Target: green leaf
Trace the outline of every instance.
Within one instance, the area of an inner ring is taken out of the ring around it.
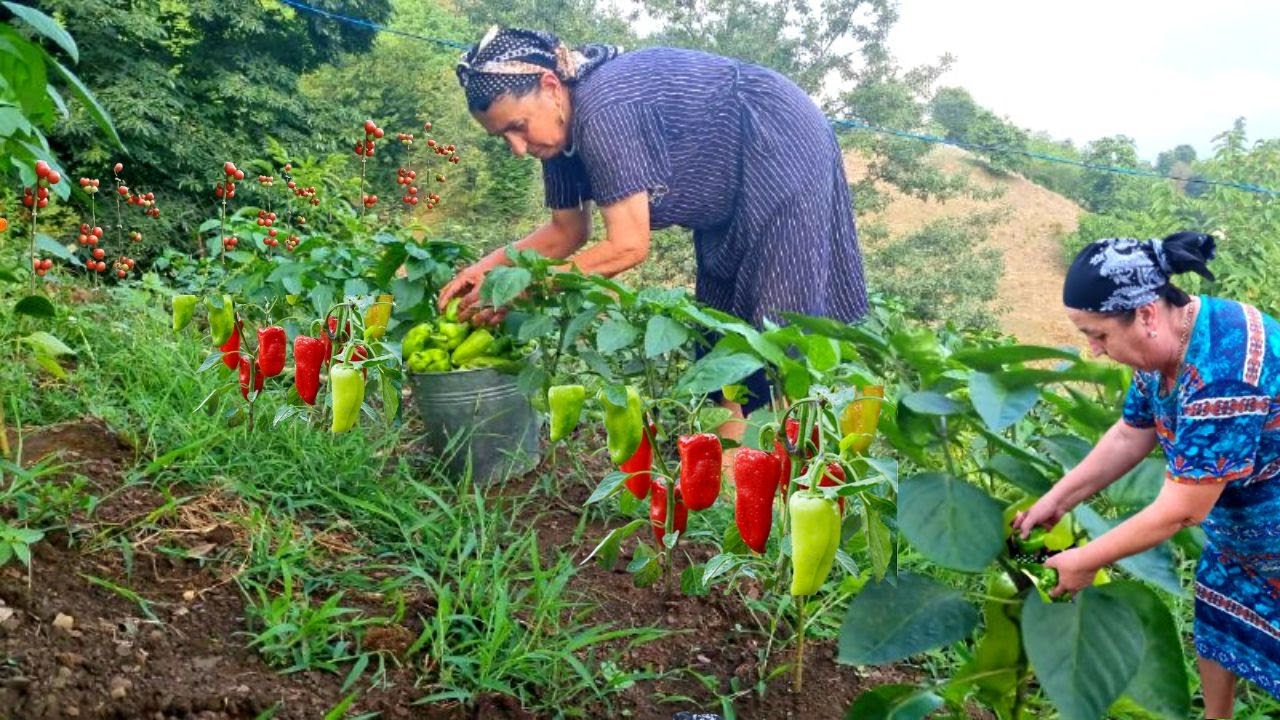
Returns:
[[[909,542],[931,561],[951,569],[972,572],[982,571],[1000,554],[1004,546],[1001,505],[984,491],[948,474],[940,473],[924,473],[900,482],[898,511],[900,529]]]
[[[908,573],[898,575],[896,585],[885,582],[869,582],[849,604],[840,630],[838,656],[838,662],[857,665],[892,663],[922,652],[957,642],[970,634],[978,623],[978,612],[958,591],[931,579]]]
[[[35,362],[48,373],[59,379],[66,379],[68,376],[66,372],[53,357],[41,354],[37,354],[33,357]]]
[[[653,585],[661,576],[662,571],[661,564],[656,557],[651,554],[652,550],[646,545],[640,545],[637,549],[637,553],[627,570],[633,574],[633,584],[638,588],[645,588]]]
[[[947,416],[962,413],[965,408],[959,403],[944,395],[930,391],[916,391],[902,398],[902,403],[914,412],[927,415]]]
[[[845,720],[922,720],[944,705],[944,700],[929,690],[907,685],[892,684],[879,686],[861,694],[849,708],[845,716]]]
[[[1165,542],[1144,552],[1121,559],[1116,564],[1134,576],[1152,583],[1172,594],[1182,594],[1181,582],[1175,570],[1175,562],[1169,543]],[[1096,539],[1123,521],[1113,521],[1102,517],[1089,505],[1082,503],[1075,508],[1072,514],[1092,539]]]
[[[1051,489],[1053,483],[1034,465],[1024,460],[1005,453],[1001,453],[992,457],[985,469],[999,475],[1023,491],[1034,496],[1042,495]]]
[[[51,237],[43,233],[37,233],[36,238],[37,251],[49,254],[64,260],[69,260],[74,256],[72,251],[68,249],[66,245],[59,243]]]
[[[620,549],[621,542],[641,528],[649,525],[649,520],[646,518],[634,520],[625,526],[612,530],[580,564],[584,564],[598,555],[598,564],[602,569],[610,570],[616,562]]]
[[[32,295],[23,298],[17,302],[14,308],[14,313],[36,317],[51,319],[56,317],[56,309],[50,300],[44,296]]]
[[[704,568],[696,564],[691,564],[682,571],[680,579],[681,591],[685,596],[704,596],[709,593],[709,589],[703,579],[704,573]]]
[[[599,502],[615,495],[624,484],[629,474],[616,470],[608,472],[584,504],[590,505]]]
[[[0,138],[12,137],[19,134],[29,134],[34,132],[34,128],[18,107],[6,105],[0,105]]]
[[[884,520],[879,510],[871,505],[865,505],[867,520],[864,530],[866,538],[868,556],[871,560],[873,573],[877,580],[881,580],[889,574],[890,569],[893,564],[895,554],[894,535]]]
[[[56,337],[44,331],[38,331],[24,338],[24,342],[30,345],[37,353],[50,357],[73,356],[77,353]]]
[[[654,358],[682,346],[690,336],[690,332],[684,325],[673,319],[658,314],[649,318],[645,333],[645,357]]]
[[[19,281],[19,277],[13,270],[5,268],[0,268],[0,281],[15,283]]]
[[[1064,471],[1069,470],[1079,464],[1092,449],[1093,445],[1084,439],[1073,435],[1055,435],[1043,439],[1042,443],[1048,455],[1061,466]]]
[[[1030,345],[1011,345],[989,348],[969,348],[958,350],[952,354],[951,358],[973,369],[985,371],[995,371],[1006,365],[1041,360],[1060,359],[1074,362],[1080,359],[1076,352],[1064,349]]]
[[[750,550],[741,537],[740,532],[735,523],[727,523],[721,545],[722,552],[727,554],[742,555],[748,554]],[[712,565],[709,560],[708,568],[709,573]]]
[[[551,315],[538,314],[530,317],[520,324],[516,339],[523,344],[546,336],[555,331],[557,327],[555,320]]]
[[[488,273],[481,288],[481,298],[486,304],[498,307],[507,305],[527,290],[532,281],[532,274],[524,268],[504,266],[493,269]]]
[[[1022,636],[1027,655],[1045,693],[1058,709],[1064,720],[1099,720],[1121,694],[1138,671],[1145,648],[1143,628],[1135,612],[1125,603],[1094,588],[1086,588],[1071,602],[1046,603],[1035,593],[1030,593],[1024,603],[1022,618]]]
[[[742,557],[730,553],[726,548],[726,552],[716,555],[709,560],[703,570],[700,582],[703,587],[709,587],[712,582],[721,576],[736,570],[745,561]],[[743,553],[747,549],[743,543]]]
[[[404,242],[395,237],[385,244],[384,251],[379,258],[374,275],[375,282],[380,287],[386,287],[394,278],[397,270],[403,265],[409,254]]]
[[[90,116],[116,147],[125,148],[114,125],[109,113],[100,103],[84,83],[71,71],[55,60],[51,62],[51,66],[60,74],[67,83],[73,94],[85,107]]]
[[[811,366],[820,372],[827,372],[835,368],[840,363],[840,354],[839,345],[836,340],[820,336],[810,335],[805,338],[806,358]]]
[[[603,322],[597,332],[596,345],[598,353],[611,354],[627,348],[634,344],[638,335],[638,330],[630,323],[619,317],[610,317]]]
[[[5,1],[2,5],[30,25],[41,35],[54,42],[65,51],[72,61],[78,63],[79,59],[78,51],[75,41],[67,31],[51,17],[36,9],[16,3]]]
[[[391,288],[395,303],[397,308],[411,309],[416,307],[426,299],[425,287],[423,283],[411,281],[406,278],[399,278],[392,283]]]
[[[1141,584],[1121,581],[1096,588],[1104,595],[1116,598],[1133,609],[1141,623],[1145,637],[1145,649],[1137,672],[1124,692],[1147,710],[1169,720],[1192,717],[1191,700],[1182,644],[1175,619],[1169,609],[1154,592]]]
[[[976,372],[971,375],[969,384],[971,401],[983,420],[992,431],[998,432],[1019,421],[1035,406],[1040,396],[1040,389],[1035,386],[1009,387],[1002,379],[1000,375]]]
[[[1109,501],[1118,507],[1130,510],[1144,507],[1155,499],[1164,485],[1167,468],[1165,460],[1153,457],[1148,457],[1104,490],[1104,494]]]
[[[348,278],[343,285],[343,294],[345,298],[358,297],[369,294],[369,287],[367,282],[360,278]]]
[[[753,355],[716,348],[695,363],[686,371],[677,384],[674,392],[692,395],[704,395],[717,390],[722,386],[739,382],[759,369],[763,366],[761,360]]]

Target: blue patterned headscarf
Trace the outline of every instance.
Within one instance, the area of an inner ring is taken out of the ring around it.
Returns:
[[[570,83],[579,80],[603,63],[615,57],[622,49],[615,45],[591,44],[570,49],[553,33],[517,28],[500,28],[493,26],[481,41],[463,54],[456,67],[456,74],[471,107],[485,107],[502,94],[528,86],[531,77],[538,77],[548,71],[554,72],[561,81]]]
[[[1102,313],[1132,310],[1155,301],[1176,273],[1195,272],[1209,279],[1215,279],[1206,264],[1216,254],[1216,241],[1211,235],[1183,232],[1161,239],[1139,240],[1131,238],[1111,238],[1092,242],[1078,254],[1067,273],[1063,291],[1064,306],[1074,309]]]

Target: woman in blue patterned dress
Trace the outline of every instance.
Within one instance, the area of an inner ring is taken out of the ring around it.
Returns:
[[[851,199],[836,138],[823,114],[799,87],[772,70],[707,53],[671,48],[650,48],[624,53],[614,46],[590,45],[570,50],[551,34],[528,30],[495,28],[461,58],[456,72],[473,116],[492,134],[504,138],[514,154],[541,159],[550,221],[515,244],[555,258],[567,258],[583,272],[611,276],[639,264],[649,254],[651,230],[676,225],[693,229],[697,266],[697,299],[758,325],[786,310],[854,322],[867,312],[867,302]],[[501,248],[463,271],[441,291],[440,303],[462,296],[464,308],[474,307],[484,274],[507,260]],[[599,206],[606,230],[602,241],[583,249],[591,235],[591,201]],[[747,383],[752,395],[747,411],[769,399],[762,372]],[[486,320],[492,311],[478,309],[477,320]]]
[[[1086,458],[1013,523],[1024,535],[1036,525],[1050,527],[1081,501],[1110,484],[1147,456],[1158,442],[1167,461],[1166,482],[1152,504],[1086,546],[1053,556],[1045,565],[1058,568],[1061,581],[1055,593],[1073,593],[1090,584],[1099,568],[1158,545],[1184,527],[1200,524],[1208,537],[1195,576],[1195,640],[1207,718],[1231,718],[1236,677],[1244,677],[1280,698],[1280,323],[1247,304],[1207,296],[1191,297],[1170,283],[1173,274],[1192,270],[1212,279],[1205,263],[1215,254],[1213,237],[1184,232],[1161,240],[1107,239],[1090,244],[1077,256],[1065,280],[1064,299],[1070,319],[1085,334],[1093,351],[1135,368],[1122,416]]]

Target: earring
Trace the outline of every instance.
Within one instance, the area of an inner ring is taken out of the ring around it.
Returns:
[[[1149,330],[1147,334],[1148,334],[1148,337],[1153,339],[1157,337],[1157,332],[1153,330]]]

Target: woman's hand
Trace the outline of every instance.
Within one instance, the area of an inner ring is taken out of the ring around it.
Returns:
[[[450,301],[456,298],[460,300],[458,308],[458,318],[477,325],[494,324],[501,320],[506,310],[480,307],[480,288],[492,266],[485,259],[473,264],[459,271],[456,276],[445,285],[438,296],[438,308],[443,312]]]
[[[1064,594],[1073,595],[1094,582],[1099,568],[1088,563],[1082,552],[1082,548],[1073,548],[1051,556],[1045,561],[1044,566],[1058,570],[1059,581],[1056,587],[1049,590],[1049,594],[1055,598]]]
[[[1043,496],[1027,510],[1015,515],[1012,525],[1014,532],[1019,537],[1025,539],[1033,528],[1039,526],[1047,530],[1052,529],[1070,509],[1058,500],[1056,492],[1051,491]]]

